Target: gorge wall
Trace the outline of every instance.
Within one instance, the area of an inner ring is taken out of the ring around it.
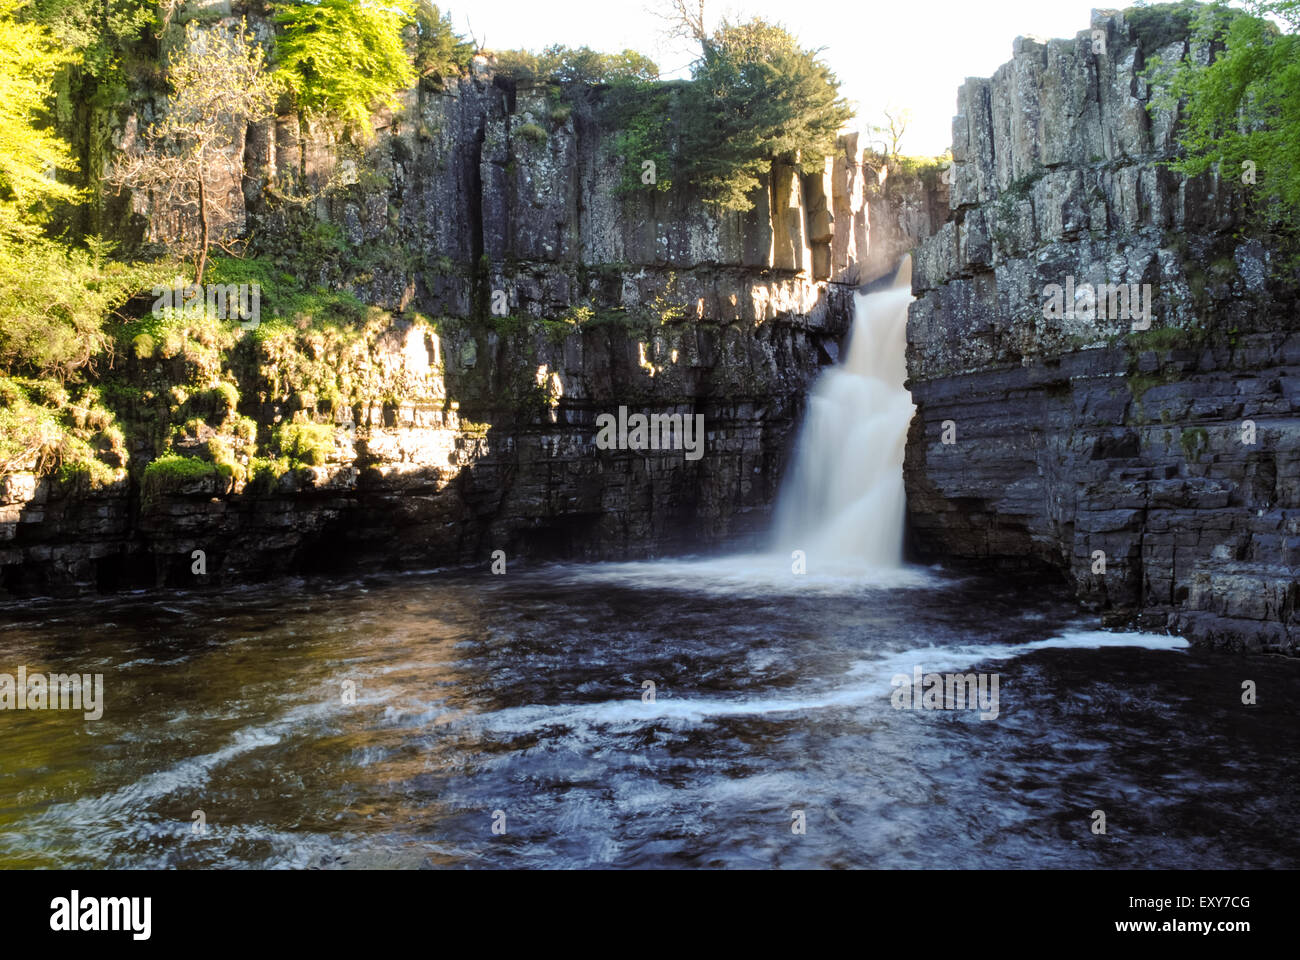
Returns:
[[[1139,74],[1152,56],[1206,58],[1212,51],[1187,44],[1186,24],[1152,11],[1094,11],[1091,29],[1070,40],[1016,40],[1013,59],[989,79],[971,79],[961,88],[954,126],[951,219],[918,250],[908,336],[910,385],[918,410],[909,439],[905,468],[913,542],[922,556],[1033,572],[1058,571],[1106,620],[1172,628],[1200,643],[1295,653],[1300,634],[1300,328],[1295,264],[1253,233],[1237,171],[1188,179],[1160,164],[1175,152],[1176,113],[1146,111],[1152,92]],[[1149,284],[1152,295],[1150,330],[1120,314],[1118,301],[1047,317],[1051,284],[1076,292],[1086,284]]]
[[[470,76],[407,90],[399,107],[377,116],[374,140],[359,148],[288,115],[240,130],[221,192],[231,221],[254,253],[297,284],[352,292],[370,308],[345,323],[329,323],[267,301],[257,331],[197,324],[141,333],[114,359],[101,391],[116,420],[102,431],[103,458],[119,479],[92,490],[23,470],[0,478],[0,592],[16,595],[240,581],[300,570],[487,562],[495,549],[514,557],[622,558],[745,542],[764,530],[809,385],[821,366],[834,361],[852,314],[852,290],[889,272],[946,205],[944,186],[906,175],[883,181],[850,135],[814,176],[776,164],[744,213],[717,212],[682,187],[628,191],[600,89],[517,84],[480,57]],[[703,457],[687,460],[682,450],[599,450],[595,418],[622,407],[634,413],[705,416]],[[184,216],[148,195],[105,195],[94,215],[143,248],[165,246],[185,225]],[[160,103],[143,94],[130,111],[80,118],[80,154],[102,167],[133,150]],[[311,464],[259,479],[253,466],[286,423],[327,429],[324,448]],[[192,43],[243,16],[265,38],[270,26],[256,5],[207,4],[181,10],[165,43]],[[149,477],[145,469],[165,451],[215,462],[213,471]],[[204,551],[204,574],[195,574],[194,550]]]

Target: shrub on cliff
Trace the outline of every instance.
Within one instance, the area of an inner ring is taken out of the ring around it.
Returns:
[[[151,501],[164,494],[176,491],[187,485],[199,483],[216,478],[219,472],[216,464],[199,458],[167,453],[148,463],[142,475],[142,494],[145,501]]]
[[[43,405],[30,402],[28,395],[22,384],[0,375],[0,476],[10,472],[34,469],[41,470],[48,459],[56,456],[65,438],[64,430],[58,421],[57,412]]]
[[[273,442],[276,449],[294,466],[302,465],[319,466],[326,463],[334,451],[334,430],[331,426],[313,423],[293,422],[280,425],[274,433]]]
[[[67,381],[102,357],[111,342],[104,324],[137,290],[147,289],[162,276],[162,268],[146,265],[128,265],[109,260],[107,246],[93,243],[88,250],[69,249],[39,238],[23,243],[0,239],[0,348],[0,371]]]
[[[1300,214],[1300,60],[1300,0],[1247,0],[1245,13],[1218,2],[1198,9],[1192,21],[1194,44],[1209,44],[1216,52],[1212,63],[1204,64],[1189,56],[1175,64],[1156,62],[1148,66],[1148,76],[1160,84],[1162,93],[1152,100],[1156,108],[1169,109],[1181,100],[1185,101],[1179,139],[1187,155],[1173,166],[1191,176],[1217,167],[1225,177],[1245,185],[1255,201],[1254,210],[1266,221],[1296,224]],[[1186,4],[1171,8],[1171,16],[1187,17]],[[1156,8],[1128,13],[1146,15],[1146,29]],[[1282,30],[1269,17],[1282,21]]]
[[[29,471],[42,475],[54,474],[62,481],[81,481],[92,485],[107,484],[124,476],[121,466],[125,463],[125,440],[112,412],[103,406],[100,393],[96,388],[75,387],[70,391],[56,381],[6,377],[0,373],[0,474]]]

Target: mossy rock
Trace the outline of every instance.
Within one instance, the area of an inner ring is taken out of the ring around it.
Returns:
[[[175,492],[187,487],[216,479],[218,475],[217,465],[197,457],[182,456],[174,454],[165,454],[149,463],[145,469],[141,481],[144,501],[148,502],[166,494]]]
[[[275,430],[273,444],[292,466],[321,466],[328,462],[334,451],[335,445],[335,429],[331,426],[320,424],[300,422],[290,422],[282,425]]]

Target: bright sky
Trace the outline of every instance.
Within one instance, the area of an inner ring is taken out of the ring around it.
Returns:
[[[824,47],[823,56],[842,82],[842,93],[859,107],[859,126],[883,121],[883,110],[892,105],[912,108],[913,119],[903,143],[904,153],[939,155],[950,145],[957,90],[966,77],[987,77],[1011,57],[1013,39],[1018,36],[1072,37],[1089,27],[1091,8],[1108,6],[1098,0],[904,0],[890,4],[844,0],[708,0],[710,27],[724,14],[761,17],[781,23],[807,47]],[[665,38],[662,21],[649,12],[660,0],[443,0],[461,33],[471,24],[478,40],[492,49],[540,49],[554,42],[609,52],[632,48],[652,57],[667,77],[684,68],[693,58],[691,45]],[[1131,6],[1134,0],[1121,0],[1115,7]]]

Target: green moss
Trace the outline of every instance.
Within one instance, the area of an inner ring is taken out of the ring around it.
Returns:
[[[292,467],[286,458],[271,459],[254,457],[250,459],[248,467],[248,482],[245,488],[245,493],[257,495],[266,495],[272,493],[278,485],[280,478],[290,471]]]
[[[1132,395],[1140,404],[1144,395],[1152,388],[1169,382],[1167,377],[1158,373],[1144,373],[1142,374],[1131,374],[1126,378],[1126,382]]]
[[[593,328],[610,327],[629,327],[640,326],[642,318],[633,314],[625,308],[619,307],[600,311],[587,321],[586,326]]]
[[[187,400],[187,409],[201,414],[212,423],[221,423],[237,409],[240,396],[237,388],[229,382],[223,381],[207,389],[196,392]]]
[[[131,352],[138,359],[149,359],[153,357],[157,350],[157,344],[153,336],[147,333],[141,333],[134,338],[131,342]]]
[[[1186,459],[1192,462],[1198,462],[1200,454],[1208,447],[1208,432],[1203,428],[1184,428],[1179,439]]]
[[[547,131],[542,127],[534,123],[526,123],[520,125],[514,129],[514,133],[519,137],[535,145],[545,143],[548,138]]]
[[[595,311],[592,307],[585,305],[576,305],[571,307],[557,319],[545,319],[541,320],[541,326],[552,342],[561,343],[569,336],[591,322],[595,316]]]
[[[248,417],[239,416],[232,419],[228,424],[227,428],[232,436],[249,444],[255,443],[258,429],[256,421]]]
[[[1159,49],[1172,43],[1186,40],[1192,32],[1192,23],[1203,4],[1185,0],[1184,2],[1135,7],[1124,10],[1123,15],[1129,26],[1149,55]]]
[[[254,332],[254,338],[264,338],[278,325],[322,327],[357,326],[364,322],[369,308],[355,295],[348,291],[306,282],[297,275],[278,266],[273,258],[264,256],[243,259],[221,258],[214,260],[210,275],[212,282],[227,284],[255,283],[260,291],[260,324]],[[354,257],[343,272],[347,274],[373,269],[382,252],[374,245],[367,245],[360,251],[353,251],[340,236],[337,243],[332,240],[316,249],[309,243],[293,252],[302,262],[294,262],[305,277],[312,270],[318,275],[322,265],[346,253]]]
[[[280,425],[273,434],[273,446],[294,466],[302,465],[319,466],[325,464],[333,453],[335,432],[333,427],[320,424],[295,422]]]
[[[216,469],[219,476],[225,479],[243,482],[246,477],[245,467],[236,459],[233,449],[229,440],[224,438],[214,438],[206,444],[206,453]]]
[[[505,338],[514,337],[526,332],[529,326],[529,322],[527,318],[512,315],[498,316],[493,315],[491,319],[493,327],[499,335]]]
[[[55,474],[56,481],[63,487],[83,490],[99,488],[109,485],[117,479],[117,473],[91,455],[79,460],[62,462]]]
[[[215,465],[203,459],[173,454],[164,454],[148,464],[142,476],[142,486],[143,498],[147,501],[152,501],[158,497],[174,491],[186,485],[214,478],[219,474]]]
[[[1125,345],[1130,352],[1136,354],[1148,351],[1155,351],[1159,352],[1183,348],[1192,348],[1200,344],[1204,338],[1204,332],[1198,328],[1189,328],[1165,326],[1153,327],[1147,330],[1131,331],[1123,337]]]
[[[202,433],[206,426],[206,422],[203,418],[197,417],[193,417],[176,427],[173,433],[173,437],[177,440],[184,439],[197,439]]]
[[[335,385],[331,383],[325,385],[317,401],[317,410],[322,413],[331,414],[344,405],[344,398]]]
[[[97,487],[113,482],[124,474],[99,458],[100,451],[122,462],[125,458],[124,437],[111,410],[103,406],[100,392],[93,388],[79,387],[75,395],[57,381],[11,377],[0,374],[0,474],[28,470],[82,487]]]

